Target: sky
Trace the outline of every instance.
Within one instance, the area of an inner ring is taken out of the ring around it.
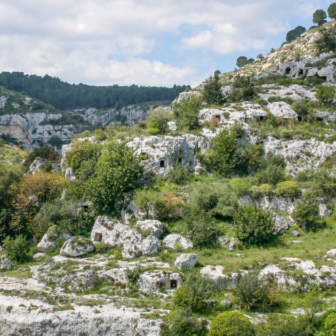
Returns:
[[[259,54],[267,54],[271,48],[278,49],[284,41],[288,31],[300,25],[308,29],[313,25],[312,16],[315,10],[322,9],[326,11],[332,0],[156,0],[0,0],[0,71],[19,71],[30,74],[55,76],[72,84],[113,85],[173,86],[186,84],[195,87],[216,70],[227,72],[234,70],[237,58],[243,55],[249,58],[254,58]]]

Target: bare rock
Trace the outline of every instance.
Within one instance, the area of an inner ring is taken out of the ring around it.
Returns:
[[[336,259],[336,249],[331,249],[333,250],[329,250],[327,253],[328,256],[332,258]]]
[[[40,171],[43,166],[47,163],[47,160],[40,158],[36,158],[30,166],[30,167],[27,173],[25,174],[27,175],[31,174],[35,174]]]
[[[9,270],[11,269],[16,265],[8,259],[7,256],[3,255],[1,256],[0,257],[0,270]]]
[[[219,289],[228,289],[236,287],[238,282],[238,273],[231,273],[230,275],[226,275],[222,272],[224,271],[224,267],[222,266],[215,266],[207,265],[206,267],[202,268],[200,272],[202,276],[207,277],[215,281],[216,284]],[[243,272],[243,275],[248,273],[247,272]]]
[[[93,251],[94,251],[94,247],[92,243],[88,240],[82,237],[73,237],[65,242],[62,247],[60,251],[60,254],[64,256],[74,257],[78,257],[89,253]]]
[[[163,232],[164,230],[163,224],[160,221],[156,220],[145,220],[143,221],[139,221],[136,223],[136,227],[138,227],[143,231],[149,231],[151,235],[153,235],[159,238]]]
[[[191,268],[195,266],[198,260],[198,255],[196,254],[180,254],[182,255],[178,256],[175,262],[175,267],[179,269],[182,269]]]
[[[222,300],[221,303],[222,306],[230,308],[233,306],[233,302],[228,300]]]
[[[110,278],[114,281],[115,285],[126,285],[129,281],[129,279],[126,272],[127,269],[125,268],[114,268],[116,269],[111,269],[107,271],[104,273],[103,274]]]
[[[45,256],[45,253],[37,253],[33,255],[33,259],[36,260],[40,258]]]
[[[160,252],[160,242],[158,238],[152,235],[150,235],[142,241],[141,246],[141,250],[143,255],[154,255]]]
[[[326,217],[330,215],[330,211],[327,206],[326,204],[320,204],[318,207],[318,216],[321,218]]]
[[[55,247],[56,245],[58,240],[61,239],[69,240],[71,237],[71,235],[67,233],[66,233],[61,236],[60,237],[52,233],[46,233],[42,238],[38,245],[37,244],[37,249],[42,252],[46,252],[48,248]]]
[[[180,249],[182,250],[186,250],[190,248],[193,248],[193,243],[188,239],[178,234],[169,234],[163,241],[163,245],[164,243],[165,247],[171,250],[176,250]]]
[[[277,215],[272,219],[275,228],[274,235],[278,235],[283,233],[283,232],[289,228],[289,224],[285,217],[280,213],[279,214],[275,214]]]
[[[68,168],[67,168],[65,173],[65,177],[67,181],[71,181],[76,180],[76,178],[74,174],[73,169],[74,168],[70,167]]]
[[[211,308],[212,307],[216,307],[218,305],[218,301],[216,300],[205,300],[207,301],[202,301],[202,303]]]
[[[270,111],[270,113],[274,115],[275,117],[287,119],[293,119],[297,120],[298,118],[298,114],[292,109],[290,105],[285,102],[276,102],[272,103],[267,105],[269,106],[267,106]]]
[[[218,238],[219,242],[220,242],[221,246],[230,251],[233,251],[237,249],[240,243],[240,240],[237,238],[225,236],[222,236]]]
[[[292,231],[292,234],[297,237],[301,236],[300,235],[300,232],[296,230]]]

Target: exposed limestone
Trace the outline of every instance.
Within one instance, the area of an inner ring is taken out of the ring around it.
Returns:
[[[10,261],[5,255],[1,255],[0,258],[0,270],[9,270],[11,269],[16,265]]]
[[[73,171],[73,169],[74,168],[70,167],[68,168],[67,168],[65,173],[65,177],[67,181],[71,181],[76,180],[76,177]]]
[[[291,226],[294,225],[295,221],[290,217],[291,218],[287,220],[280,212],[279,214],[275,214],[277,215],[272,219],[275,227],[275,231],[274,234],[277,235],[281,234]]]
[[[316,116],[320,119],[322,119],[325,123],[329,123],[336,124],[336,114],[335,112],[323,111],[316,111]]]
[[[275,103],[271,103],[267,106],[271,114],[273,114],[275,117],[287,119],[292,119],[296,120],[298,119],[298,115],[291,107],[288,103],[284,102],[273,102]]]
[[[202,268],[200,272],[202,276],[207,277],[215,281],[215,282],[219,289],[228,289],[236,287],[238,282],[238,273],[231,273],[231,276],[223,274],[224,268],[223,266],[215,266],[207,265],[206,267]],[[246,275],[246,271],[242,273],[244,274],[245,273]]]
[[[233,306],[233,302],[228,300],[222,300],[221,303],[222,306],[230,308]]]
[[[237,238],[225,236],[220,236],[222,237],[218,237],[218,241],[220,242],[221,246],[230,251],[232,251],[236,250],[240,243],[240,240]]]
[[[136,223],[136,227],[138,227],[143,231],[149,231],[150,233],[151,234],[159,238],[163,232],[164,230],[163,224],[160,221],[156,220],[145,220],[143,221],[139,221]]]
[[[63,245],[60,251],[60,254],[64,256],[77,257],[87,254],[93,251],[94,251],[94,247],[91,243],[91,242],[81,237],[72,237],[72,238],[66,241]]]
[[[168,125],[169,130],[173,131],[177,131],[177,125],[175,121],[171,121],[167,123]]]
[[[30,167],[27,173],[25,174],[27,175],[31,174],[35,174],[39,171],[40,171],[43,166],[47,163],[47,160],[40,158],[36,158],[30,166]]]
[[[114,281],[115,285],[126,285],[129,281],[129,279],[126,272],[127,268],[117,268],[113,269],[110,269],[102,274],[110,278]]]
[[[158,238],[152,235],[150,235],[142,241],[141,246],[141,251],[143,255],[154,255],[160,252],[160,242]]]
[[[192,97],[194,97],[198,99],[202,99],[203,95],[198,91],[190,91],[188,92],[183,92],[179,94],[178,98],[176,98],[173,102],[173,104],[177,103],[181,103],[184,99],[188,99]]]
[[[267,265],[264,269],[263,268],[259,274],[258,278],[261,280],[266,280],[270,278],[276,280],[277,284],[282,287],[285,288],[291,289],[291,287],[295,287],[298,283],[295,281],[293,277],[289,276],[285,272],[275,265]]]
[[[193,248],[193,243],[188,239],[178,234],[169,234],[163,241],[163,245],[164,243],[165,247],[171,250],[176,250],[180,249],[182,250],[186,250],[190,248]]]
[[[330,216],[330,210],[328,208],[327,204],[320,204],[318,207],[318,216],[321,218],[325,217]]]
[[[198,260],[198,255],[196,254],[182,254],[178,256],[175,262],[175,267],[181,270],[182,269],[186,269],[191,268],[195,266]]]
[[[48,233],[44,234],[40,242],[38,243],[37,248],[38,250],[42,252],[46,252],[50,247],[55,247],[59,239],[63,239],[66,240],[71,239],[71,235],[67,233],[66,233],[59,237],[56,235],[51,233]]]

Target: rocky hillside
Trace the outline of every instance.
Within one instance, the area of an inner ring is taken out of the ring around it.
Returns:
[[[256,62],[237,72],[219,77],[218,73],[196,90],[181,93],[170,107],[150,110],[144,124],[144,114],[135,107],[115,112],[90,109],[73,111],[95,126],[125,117],[129,126],[117,124],[106,128],[80,134],[68,144],[63,145],[59,173],[54,169],[56,154],[46,146],[31,152],[26,162],[32,162],[30,169],[6,167],[0,177],[0,245],[0,330],[7,335],[27,334],[116,335],[298,335],[331,335],[335,333],[336,273],[336,120],[334,79],[336,54],[332,52],[316,54],[314,41],[320,37],[313,29],[291,45],[305,45],[305,59],[281,61],[254,72],[252,76],[236,76],[256,67]],[[278,58],[288,51],[289,43],[278,50]]]

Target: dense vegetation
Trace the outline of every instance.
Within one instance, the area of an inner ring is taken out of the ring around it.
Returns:
[[[146,87],[134,85],[130,86],[121,86],[117,85],[109,86],[93,86],[81,84],[71,84],[64,82],[57,78],[46,75],[42,77],[34,75],[26,75],[21,72],[2,72],[0,75],[0,84],[6,88],[14,91],[23,92],[34,98],[39,99],[45,103],[50,104],[61,110],[88,107],[93,107],[98,109],[115,108],[119,109],[124,106],[152,101],[172,101],[181,92],[185,91],[188,87],[174,85],[174,88],[158,87]]]

